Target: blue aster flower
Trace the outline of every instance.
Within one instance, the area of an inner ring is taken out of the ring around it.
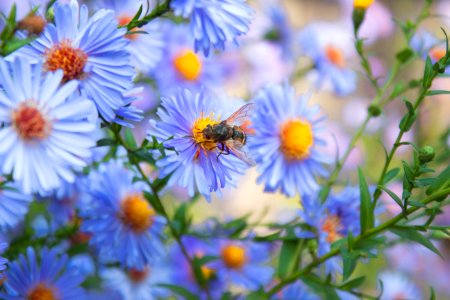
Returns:
[[[324,204],[321,204],[317,192],[309,195],[302,196],[302,203],[303,209],[298,212],[303,221],[314,229],[314,232],[304,231],[297,232],[297,235],[302,238],[316,238],[318,241],[318,255],[321,256],[329,252],[332,244],[342,238],[346,237],[350,232],[354,237],[360,233],[360,193],[359,188],[353,187],[347,187],[337,194],[332,193]],[[325,261],[325,268],[327,273],[341,272],[342,268],[340,264],[340,259],[336,257]]]
[[[85,187],[85,192],[91,199],[90,204],[80,208],[82,220],[80,230],[91,235],[90,243],[98,252],[100,259],[106,262],[119,262],[122,266],[139,269],[161,257],[164,252],[164,247],[162,242],[165,219],[155,214],[155,212],[143,196],[144,186],[142,182],[133,183],[134,172],[126,169],[118,162],[112,161],[100,166],[98,171],[92,171],[89,177],[90,185]]]
[[[40,255],[40,260],[33,248],[28,248],[25,257],[22,253],[17,260],[10,263],[8,270],[5,274],[6,279],[4,283],[5,291],[0,293],[0,297],[5,300],[28,299],[64,299],[71,300],[82,299],[85,295],[84,290],[79,286],[84,280],[83,276],[69,272],[65,268],[68,261],[67,255],[58,256],[55,249],[50,250],[46,248],[42,249]]]
[[[131,64],[138,70],[143,73],[147,73],[155,69],[157,64],[161,58],[164,44],[163,40],[163,36],[158,22],[152,22],[134,30],[145,31],[145,34],[141,33],[137,34],[132,33],[124,36],[130,41],[127,48],[131,55]],[[114,11],[119,26],[123,26],[128,24],[136,14],[142,4],[145,12],[145,6],[147,1],[139,0],[129,0],[125,1],[119,0],[103,0],[98,4],[103,8],[110,9]]]
[[[164,54],[156,69],[161,71],[154,72],[154,76],[158,87],[163,95],[171,95],[181,88],[193,89],[197,89],[204,85],[210,89],[213,89],[221,86],[224,76],[224,69],[220,62],[214,56],[205,58],[195,52],[193,48],[193,40],[188,28],[185,24],[174,24],[171,22],[165,22],[162,27],[165,38]]]
[[[8,262],[9,261],[5,258],[0,256],[0,279],[4,278],[3,277],[3,271],[5,271],[7,267],[6,265]],[[1,242],[0,245],[0,253],[2,253],[8,248],[8,244],[6,243]]]
[[[273,268],[267,265],[270,259],[269,245],[260,243],[255,243],[247,241],[242,241],[220,240],[215,245],[216,252],[214,256],[220,257],[219,259],[210,263],[208,265],[215,273],[219,281],[227,283],[231,283],[249,290],[256,290],[261,287],[266,286],[272,280],[273,272]]]
[[[266,192],[274,192],[279,189],[288,196],[293,196],[298,192],[302,194],[309,193],[319,188],[314,175],[319,174],[323,176],[327,174],[323,164],[331,161],[319,148],[327,144],[321,135],[323,130],[322,123],[323,117],[319,116],[319,106],[307,106],[308,99],[304,96],[296,102],[294,89],[286,85],[270,85],[265,88],[253,99],[257,107],[252,119],[252,126],[255,132],[249,140],[249,146],[250,152],[258,165],[258,169],[261,173],[258,179],[258,183],[264,182]]]
[[[383,282],[383,292],[380,298],[381,300],[400,299],[423,299],[423,295],[418,285],[415,283],[402,273],[390,271],[385,271],[380,273],[378,277],[381,282]]]
[[[174,243],[171,247],[169,253],[169,267],[170,273],[169,282],[173,284],[179,285],[196,295],[201,299],[208,299],[205,289],[206,288],[199,285],[189,263],[183,254],[178,244]],[[217,252],[214,246],[200,239],[186,235],[182,240],[188,254],[192,258],[196,257],[198,258],[215,255]],[[214,299],[220,298],[225,288],[225,282],[219,280],[214,269],[207,265],[203,265],[201,268],[202,276],[207,282],[208,289]]]
[[[204,55],[208,56],[211,48],[224,50],[226,43],[232,42],[237,43],[237,37],[246,33],[249,29],[249,25],[252,19],[254,11],[248,5],[245,0],[172,0],[171,7],[174,11],[175,15],[190,18],[191,31],[195,39],[195,47],[196,51],[203,50]]]
[[[43,66],[39,63],[33,67],[24,58],[17,58],[14,62],[10,63],[0,60],[0,85],[3,89],[0,93],[0,150],[0,164],[3,174],[11,174],[14,179],[20,186],[25,193],[49,191],[59,187],[64,182],[72,182],[76,179],[73,170],[79,170],[86,165],[86,161],[91,155],[91,149],[95,144],[95,139],[91,135],[96,127],[95,106],[83,96],[73,96],[78,86],[78,81],[72,81],[60,86],[63,79],[63,72],[59,70],[47,73],[42,79],[41,75]]]
[[[79,81],[79,88],[80,93],[94,102],[100,115],[109,122],[115,119],[116,111],[127,104],[124,99],[124,94],[132,89],[135,71],[130,62],[130,55],[127,50],[129,42],[124,36],[126,32],[125,28],[119,29],[113,11],[103,9],[96,12],[92,17],[88,19],[88,8],[83,5],[80,10],[77,0],[57,0],[54,6],[55,25],[49,24],[39,38],[34,41],[29,45],[24,47],[13,53],[11,57],[22,56],[33,62],[43,61],[46,70],[53,71],[60,69],[64,71],[63,82],[75,79]]]
[[[108,290],[116,291],[121,295],[121,299],[128,300],[148,300],[159,299],[163,297],[167,298],[168,294],[167,290],[157,285],[159,284],[168,282],[168,274],[166,268],[161,266],[157,267],[152,267],[148,266],[140,270],[133,269],[125,270],[114,268],[110,268],[100,271],[100,276],[103,282],[103,287]]]
[[[286,11],[278,1],[269,1],[264,7],[264,13],[268,16],[270,23],[270,27],[264,36],[265,39],[277,45],[281,48],[282,52],[283,58],[288,59],[295,59],[294,38],[295,33],[289,21]]]
[[[313,294],[307,286],[300,281],[296,281],[295,283],[291,284],[282,290],[279,296],[275,296],[274,299],[287,300],[297,299],[306,300],[318,300],[320,299],[317,295]]]
[[[414,35],[410,41],[410,45],[412,49],[418,53],[424,60],[429,56],[434,64],[446,55],[446,49],[445,40],[439,40],[436,36],[429,32],[425,30],[420,30]]]
[[[19,223],[24,220],[26,213],[27,215],[28,209],[30,204],[33,199],[30,195],[23,194],[17,189],[17,185],[13,184],[6,187],[0,187],[0,231],[4,232],[13,228]]]
[[[210,199],[210,192],[218,192],[220,188],[234,184],[236,177],[242,173],[246,166],[238,157],[232,154],[218,156],[221,152],[217,143],[204,137],[202,131],[209,125],[218,124],[221,120],[220,116],[221,108],[214,98],[203,90],[194,93],[184,89],[171,98],[162,98],[162,108],[157,110],[160,121],[151,121],[152,127],[149,132],[151,142],[153,136],[167,148],[166,155],[156,162],[160,172],[159,176],[162,178],[171,175],[167,185],[172,186],[177,185],[187,189],[191,198],[197,190],[208,199]]]
[[[345,96],[356,90],[357,84],[357,76],[356,72],[349,68],[348,64],[350,60],[350,51],[349,46],[353,47],[352,38],[350,32],[343,30],[336,24],[324,24],[319,23],[313,24],[306,27],[301,31],[299,40],[301,51],[313,61],[316,72],[316,84],[320,87],[330,85],[336,94],[340,96]]]

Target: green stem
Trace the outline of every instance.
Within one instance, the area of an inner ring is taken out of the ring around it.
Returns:
[[[157,191],[150,181],[138,162],[131,160],[130,161],[135,167],[138,171],[144,181],[151,190],[160,209],[161,213],[166,220],[172,235],[179,246],[181,250],[183,255],[186,259],[191,267],[192,274],[196,274],[195,269],[195,265],[193,260],[190,256],[185,246],[182,241],[182,238],[174,226],[167,212],[160,199]],[[120,129],[118,130],[111,130],[113,131],[117,141],[125,148],[128,153],[133,153],[134,151],[128,148],[120,134]],[[208,299],[212,299],[209,289],[206,285],[204,287],[199,281],[198,285],[203,287]]]
[[[295,281],[301,277],[306,275],[312,271],[316,267],[320,265],[324,262],[340,253],[340,249],[336,248],[311,263],[301,270],[284,279],[267,292],[267,298],[269,298],[275,294],[287,285]],[[385,231],[399,222],[404,219],[405,215],[409,215],[415,212],[421,208],[418,207],[410,207],[406,212],[406,214],[401,213],[393,218],[378,226],[368,230],[363,234],[359,236],[354,239],[354,243],[355,245],[359,242]],[[426,205],[444,196],[448,196],[450,193],[450,188],[446,188],[441,190],[426,198],[421,202]]]
[[[149,14],[145,16],[141,19],[136,20],[132,20],[126,27],[127,27],[128,31],[130,31],[135,28],[140,28],[155,19],[161,16],[170,11],[170,4],[171,0],[167,0],[162,3],[157,5]]]
[[[340,160],[336,164],[336,166],[329,178],[322,188],[320,196],[322,203],[325,202],[330,192],[331,188],[339,177],[340,172],[354,147],[363,134],[369,122],[375,116],[369,112],[364,121],[357,131],[353,136],[344,154]],[[396,62],[393,67],[388,78],[382,88],[378,88],[377,94],[370,106],[376,106],[380,105],[381,100],[384,95],[396,76],[400,68],[400,63]]]

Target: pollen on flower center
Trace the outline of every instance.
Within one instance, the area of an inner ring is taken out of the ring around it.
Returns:
[[[187,80],[193,81],[198,79],[202,70],[202,63],[197,55],[191,50],[184,50],[178,54],[175,58],[173,62],[175,68],[182,77]]]
[[[122,212],[121,217],[123,223],[131,228],[134,232],[140,233],[146,231],[153,223],[153,217],[155,213],[146,200],[142,196],[141,194],[131,194],[126,196],[121,205]]]
[[[84,73],[84,68],[86,64],[88,57],[81,49],[73,47],[68,41],[64,41],[59,44],[55,45],[51,48],[45,53],[46,60],[45,61],[45,66],[48,71],[55,71],[59,69],[62,69],[64,73],[63,81],[65,82],[70,80],[83,78],[82,77]]]
[[[345,66],[345,58],[342,51],[338,48],[334,46],[330,45],[329,45],[325,47],[325,54],[328,60],[333,64],[340,68],[346,67]]]
[[[247,261],[246,252],[244,248],[236,245],[227,245],[222,249],[221,253],[221,257],[226,266],[233,269],[240,269],[246,262]]]
[[[55,295],[53,290],[45,285],[41,283],[34,288],[28,293],[27,300],[56,300],[57,298]]]
[[[132,16],[126,15],[122,15],[117,18],[119,27],[120,26],[124,26],[128,25],[133,18]],[[126,38],[130,40],[136,40],[138,36],[137,34],[126,34],[125,37]],[[138,28],[135,28],[130,31],[138,31]]]
[[[280,135],[280,140],[281,144],[280,148],[284,155],[288,160],[299,160],[304,158],[308,156],[310,147],[313,145],[313,134],[311,126],[307,121],[303,121],[298,119],[288,121],[282,125]]]
[[[193,140],[204,149],[210,151],[217,147],[217,143],[210,139],[206,139],[203,132],[205,128],[209,125],[213,126],[214,125],[219,123],[219,121],[213,118],[213,114],[212,116],[206,117],[202,116],[195,121],[194,124],[192,128],[192,132]]]
[[[12,123],[17,132],[22,139],[29,141],[34,139],[38,139],[40,140],[46,138],[50,134],[51,128],[51,122],[45,118],[42,112],[38,109],[33,101],[26,101],[28,102],[21,103],[17,109],[13,111],[12,116]]]
[[[434,61],[438,61],[443,57],[444,57],[446,53],[446,49],[444,48],[434,48],[430,50],[430,56]]]
[[[332,243],[336,241],[342,237],[339,233],[339,230],[341,230],[341,222],[339,217],[334,215],[329,215],[331,216],[328,216],[323,225],[322,228],[323,231],[328,233],[327,239],[326,237],[327,242]]]
[[[132,282],[137,283],[143,282],[148,276],[149,274],[149,268],[147,267],[142,270],[132,269],[131,268],[128,272],[128,276],[131,280]]]

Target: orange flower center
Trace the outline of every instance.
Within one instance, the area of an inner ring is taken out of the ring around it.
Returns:
[[[244,248],[236,245],[228,245],[223,248],[221,252],[221,256],[223,261],[228,268],[236,269],[240,269],[246,262],[247,261],[246,252]]]
[[[341,225],[340,218],[337,216],[333,215],[328,217],[323,224],[322,229],[323,231],[328,233],[327,239],[327,242],[332,243],[338,240],[342,237],[339,233],[340,228],[341,230]]]
[[[131,269],[128,271],[128,275],[132,282],[137,283],[143,282],[148,276],[149,274],[149,268],[147,267],[142,270],[141,271],[136,269]]]
[[[46,59],[45,66],[48,71],[55,71],[59,69],[62,69],[64,73],[63,81],[66,82],[70,80],[77,79],[81,79],[84,73],[84,68],[86,64],[88,57],[81,49],[75,48],[71,46],[70,42],[64,41],[59,44],[55,45],[45,53]]]
[[[329,61],[333,64],[340,68],[346,67],[345,66],[345,59],[342,51],[338,48],[331,45],[329,45],[325,47],[325,54]]]
[[[52,289],[41,283],[31,290],[28,294],[27,300],[56,300],[57,298],[54,293]]]
[[[443,57],[444,57],[446,53],[446,49],[442,48],[434,48],[430,50],[430,56],[434,61],[438,61]]]
[[[175,58],[173,62],[175,68],[182,77],[187,80],[192,81],[197,80],[201,73],[202,69],[202,64],[199,58],[193,51],[189,50],[184,50],[178,54]]]
[[[126,196],[122,203],[122,217],[121,215],[122,222],[132,229],[134,231],[138,233],[145,232],[153,223],[153,217],[155,214],[154,210],[150,207],[149,203],[143,198],[141,194],[133,194]]]
[[[219,121],[211,114],[210,116],[206,117],[202,116],[195,121],[192,129],[193,139],[194,140],[196,144],[200,145],[203,149],[210,151],[216,148],[217,147],[217,143],[213,140],[209,139],[206,139],[203,132],[205,128],[209,125],[212,126],[219,123]],[[198,156],[201,153],[198,153],[197,158]]]
[[[313,143],[313,134],[311,126],[309,122],[298,119],[288,121],[282,125],[280,133],[280,138],[281,144],[280,148],[286,159],[291,160],[300,160],[305,158],[309,155],[309,151]]]
[[[14,127],[18,133],[21,138],[27,141],[36,139],[41,140],[45,138],[50,134],[51,128],[51,124],[44,116],[33,101],[26,101],[28,102],[21,103],[17,109],[13,111],[12,116],[12,122]]]

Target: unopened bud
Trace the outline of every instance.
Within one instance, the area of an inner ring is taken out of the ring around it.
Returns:
[[[17,27],[19,30],[23,30],[27,31],[30,35],[38,35],[42,33],[47,23],[45,19],[45,18],[42,17],[37,15],[30,15],[21,20],[18,24]]]
[[[433,147],[429,146],[425,146],[421,148],[420,148],[418,153],[419,157],[419,161],[422,165],[423,164],[430,162],[434,159],[435,155],[435,151]]]

